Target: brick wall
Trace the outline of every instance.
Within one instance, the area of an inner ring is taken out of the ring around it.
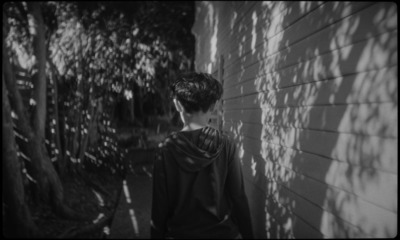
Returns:
[[[196,70],[212,73],[222,72],[224,91],[221,115],[223,129],[232,132],[238,145],[243,166],[256,237],[284,238],[393,237],[397,235],[398,127],[397,8],[396,3],[352,2],[245,2],[239,1],[213,2],[196,2],[196,21],[192,30],[196,37]]]

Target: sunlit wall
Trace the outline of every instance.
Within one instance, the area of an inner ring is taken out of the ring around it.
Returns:
[[[286,238],[393,237],[397,235],[398,167],[398,114],[397,7],[396,3],[352,2],[249,2],[231,1],[211,2],[196,2],[196,20],[192,30],[196,37],[196,70],[211,73],[222,70],[224,82],[223,111],[223,129],[230,132],[237,142],[244,171],[256,238]],[[224,58],[222,68],[218,62]]]

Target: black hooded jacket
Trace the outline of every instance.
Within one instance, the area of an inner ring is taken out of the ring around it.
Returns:
[[[178,238],[235,238],[240,234],[245,238],[253,238],[248,202],[245,193],[241,166],[236,154],[235,146],[227,136],[212,128],[206,127],[197,130],[184,132],[176,132],[167,137],[160,145],[154,166],[153,175],[153,192],[151,234],[151,238],[163,238],[167,237]]]

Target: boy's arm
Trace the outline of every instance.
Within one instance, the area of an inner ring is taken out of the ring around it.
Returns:
[[[252,224],[249,206],[247,197],[245,193],[243,177],[240,161],[235,147],[232,143],[232,153],[228,165],[227,186],[230,193],[233,206],[232,205],[232,210],[240,232],[243,238],[246,239],[254,238],[253,233]]]
[[[166,184],[166,180],[165,171],[162,152],[160,148],[158,152],[157,150],[156,158],[154,162],[153,175],[153,186],[152,207],[150,229],[152,239],[157,238],[165,238],[165,233],[167,216],[168,208],[168,200]]]

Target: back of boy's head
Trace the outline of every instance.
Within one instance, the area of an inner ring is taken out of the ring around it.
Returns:
[[[176,98],[181,103],[184,108],[186,112],[191,113],[202,111],[207,112],[213,104],[221,98],[223,90],[222,85],[214,78],[210,74],[202,73],[198,73],[192,72],[180,75],[170,86],[172,95],[172,97]]]

